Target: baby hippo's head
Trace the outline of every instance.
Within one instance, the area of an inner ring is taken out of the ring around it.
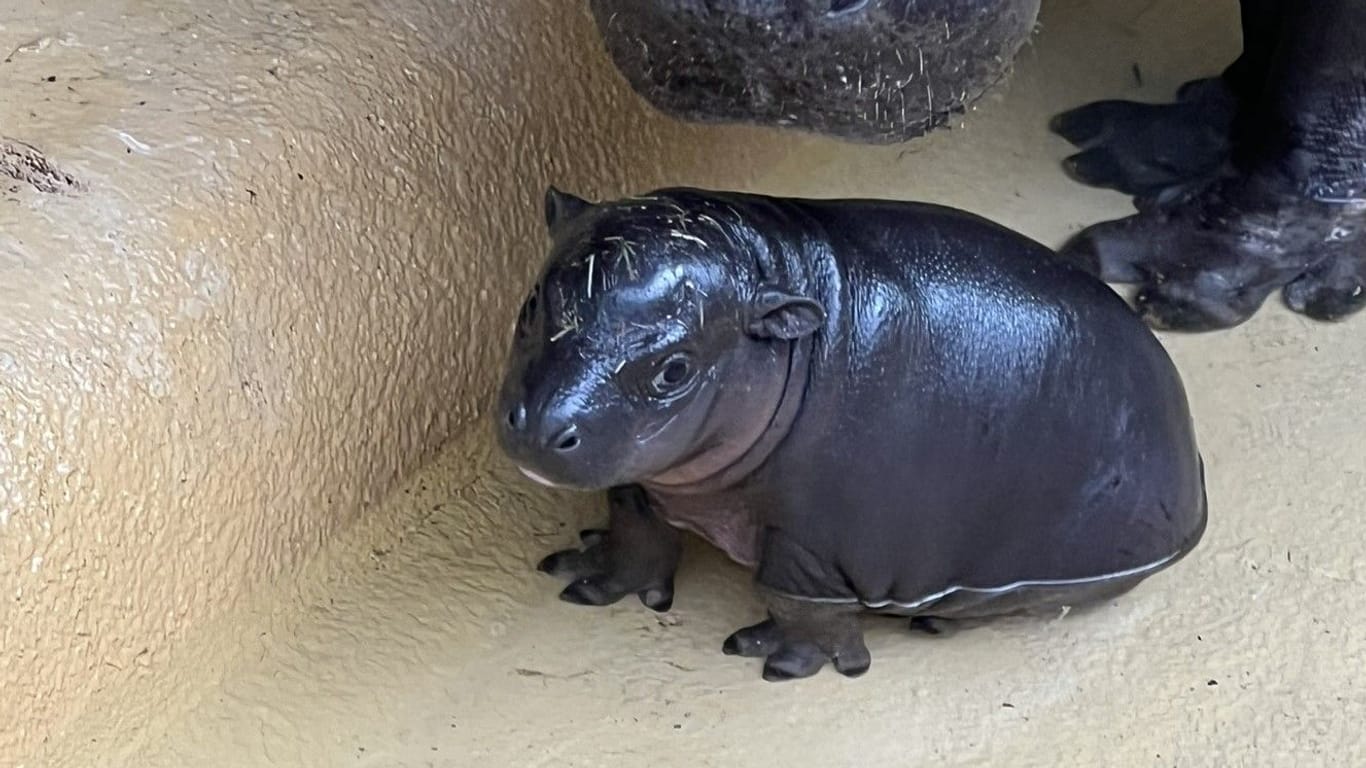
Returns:
[[[788,378],[788,343],[816,331],[825,319],[821,303],[762,282],[750,232],[734,210],[700,193],[680,191],[595,205],[552,188],[546,195],[546,218],[552,250],[518,317],[496,414],[499,440],[504,451],[528,477],[545,484],[589,490],[674,477],[742,455],[767,425]]]

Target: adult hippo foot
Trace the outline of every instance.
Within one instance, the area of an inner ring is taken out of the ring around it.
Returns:
[[[560,594],[561,600],[580,605],[602,606],[612,604],[631,594],[636,594],[644,605],[653,610],[661,612],[671,609],[674,595],[674,576],[681,554],[681,539],[679,533],[656,516],[643,490],[633,486],[613,489],[608,493],[611,522],[609,529],[588,529],[580,533],[582,547],[557,551],[539,561],[538,570],[569,581]]]
[[[1366,304],[1366,242],[1366,208],[1358,204],[1319,201],[1299,195],[1292,185],[1256,176],[1227,174],[1189,196],[1151,206],[1130,217],[1088,227],[1062,249],[1066,257],[1111,283],[1136,284],[1135,306],[1145,321],[1155,328],[1191,332],[1227,329],[1246,321],[1274,291],[1280,290],[1288,307],[1313,319],[1327,321],[1344,319]]]
[[[1361,77],[1366,56],[1366,4],[1355,0],[1321,0],[1313,4],[1286,0],[1241,0],[1244,51],[1219,78],[1187,85],[1176,105],[1151,107],[1122,102],[1096,103],[1058,116],[1054,128],[1085,150],[1067,161],[1073,176],[1089,184],[1114,188],[1134,195],[1138,215],[1088,228],[1065,249],[1077,261],[1110,282],[1139,283],[1136,306],[1151,325],[1172,330],[1215,330],[1241,324],[1277,289],[1291,309],[1317,320],[1339,320],[1359,311],[1363,303],[1363,226],[1366,222],[1366,88]]]
[[[1081,151],[1064,159],[1064,169],[1075,181],[1092,186],[1116,190],[1142,199],[1159,198],[1211,177],[1227,158],[1231,147],[1230,133],[1238,104],[1235,94],[1222,78],[1210,78],[1188,82],[1179,89],[1175,104],[1151,104],[1120,100],[1096,101],[1057,115],[1049,127]]]
[[[1366,302],[1366,260],[1359,249],[1327,260],[1290,283],[1283,289],[1283,298],[1291,309],[1314,319],[1325,321],[1335,321],[1343,319],[1360,310]]]
[[[864,642],[857,610],[847,605],[831,605],[812,603],[775,596],[769,599],[770,619],[738,630],[725,640],[722,649],[725,654],[753,658],[764,658],[763,680],[777,682],[814,676],[829,661],[841,675],[857,678],[870,668],[871,656]]]

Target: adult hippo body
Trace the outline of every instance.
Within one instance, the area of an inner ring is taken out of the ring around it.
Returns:
[[[546,208],[555,247],[520,323],[501,402],[503,447],[531,478],[562,486],[611,490],[612,528],[585,533],[586,549],[555,553],[541,568],[571,578],[565,599],[599,605],[636,592],[651,607],[668,607],[679,545],[674,527],[691,529],[754,570],[771,618],[727,639],[727,652],[766,657],[765,678],[806,677],[830,659],[841,672],[855,675],[869,666],[856,615],[867,610],[914,616],[979,617],[1084,604],[1123,592],[1189,553],[1203,534],[1206,511],[1202,466],[1180,377],[1158,341],[1116,293],[1037,243],[978,217],[938,206],[870,200],[799,200],[677,189],[598,206],[552,191]]]

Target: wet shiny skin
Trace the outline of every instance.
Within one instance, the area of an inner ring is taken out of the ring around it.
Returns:
[[[522,312],[501,397],[503,447],[519,465],[547,483],[595,490],[654,478],[699,479],[729,464],[759,438],[784,384],[786,350],[748,338],[741,330],[748,317],[733,263],[704,246],[699,235],[676,224],[677,210],[642,202],[640,210],[660,209],[648,216],[660,223],[662,236],[651,242],[649,232],[618,226],[611,217],[582,216],[555,228],[556,248]],[[571,428],[580,439],[569,450],[556,450],[557,437]],[[513,413],[525,410],[527,423],[515,427]],[[710,238],[723,236],[713,224]]]
[[[543,569],[571,577],[565,599],[600,605],[634,592],[655,605],[672,599],[673,544],[645,559],[612,541],[657,542],[660,520],[698,532],[755,572],[758,583],[788,618],[754,633],[786,635],[769,657],[767,674],[811,673],[809,632],[845,646],[846,672],[866,669],[850,606],[913,614],[976,616],[1083,602],[1122,591],[1182,558],[1201,538],[1205,517],[1203,472],[1180,379],[1158,341],[1112,290],[1032,241],[974,216],[937,206],[869,200],[815,201],[668,189],[644,198],[594,206],[552,191],[546,208],[553,249],[519,325],[500,403],[503,448],[524,470],[554,483],[585,489],[612,488],[612,534],[546,560]],[[741,634],[727,648],[752,648]]]

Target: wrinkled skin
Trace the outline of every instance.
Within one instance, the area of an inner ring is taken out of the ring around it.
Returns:
[[[1289,308],[1318,321],[1346,319],[1366,304],[1366,70],[1366,4],[1353,0],[1242,0],[1244,52],[1220,77],[1188,83],[1169,106],[1103,100],[1055,117],[1054,130],[1081,149],[1065,163],[1072,176],[1082,182],[1135,195],[1137,215],[1088,227],[1063,249],[1065,254],[1109,282],[1137,284],[1138,311],[1155,327],[1204,332],[1244,323],[1278,289]]]
[[[847,677],[865,673],[871,662],[859,619],[867,611],[911,617],[917,629],[938,633],[944,621],[1089,605],[1115,597],[1184,557],[1202,537],[1205,521],[1203,471],[1180,378],[1159,343],[1113,291],[1036,243],[972,215],[937,206],[865,200],[816,201],[678,189],[597,205],[551,190],[545,206],[552,250],[518,320],[496,413],[502,450],[530,479],[553,486],[608,492],[610,527],[582,532],[580,546],[549,555],[539,568],[568,582],[561,595],[567,602],[606,606],[632,594],[657,611],[671,606],[681,527],[697,533],[753,572],[769,616],[727,638],[724,653],[764,659],[763,676],[772,681],[809,677],[828,663]]]

